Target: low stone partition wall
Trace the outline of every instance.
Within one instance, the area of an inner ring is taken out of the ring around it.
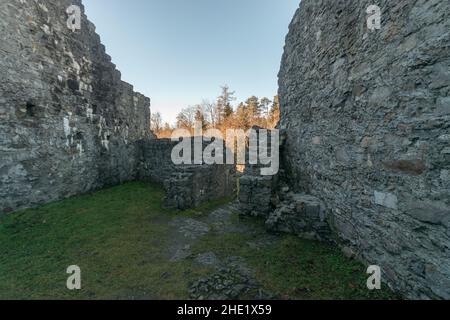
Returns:
[[[211,201],[234,196],[236,192],[237,183],[236,182],[236,171],[233,165],[201,165],[199,166],[184,166],[177,168],[177,172],[173,173],[169,179],[165,181],[164,186],[167,193],[163,203],[165,207],[173,209],[184,210],[196,207],[204,203]]]
[[[266,166],[258,162],[258,164],[247,164],[243,174],[239,180],[239,192],[238,197],[240,210],[241,214],[246,216],[261,217],[266,219],[266,227],[269,231],[293,234],[304,238],[325,241],[329,242],[334,241],[330,225],[330,212],[322,202],[318,198],[302,193],[296,193],[291,190],[287,183],[288,179],[282,163],[277,175],[267,176],[261,175],[261,169]],[[280,136],[280,146],[279,153],[283,152],[285,136],[283,131]],[[259,139],[261,136],[261,128],[255,128]],[[270,145],[267,149],[272,152]],[[249,152],[247,149],[247,158]]]
[[[246,162],[242,176],[239,179],[238,197],[241,213],[243,215],[258,217],[267,217],[275,209],[277,201],[276,194],[276,189],[278,185],[279,174],[269,175],[262,175],[261,169],[269,166],[262,164],[259,158],[256,164],[252,164],[250,160],[250,145],[249,138],[247,135],[246,151]],[[263,147],[270,155],[272,151],[270,144],[271,130],[267,130],[259,127],[253,127],[252,129],[256,134],[258,150],[254,150],[258,155],[260,152],[260,136],[264,130],[268,137],[267,141],[268,145]]]
[[[139,169],[139,176],[141,180],[156,182],[162,184],[166,192],[166,196],[164,200],[164,206],[171,209],[184,210],[196,207],[206,202],[228,197],[234,197],[236,194],[237,183],[236,176],[236,169],[234,165],[219,164],[209,165],[204,164],[198,165],[175,165],[172,160],[171,156],[173,148],[179,143],[174,142],[169,139],[159,139],[157,140],[146,140],[140,142],[141,158]]]
[[[173,142],[169,139],[156,139],[152,140],[141,140],[139,144],[141,152],[140,157],[140,162],[138,171],[139,180],[146,181],[156,182],[163,185],[165,181],[169,180],[173,174],[177,169],[171,158],[171,153],[177,142]]]
[[[274,181],[274,177],[255,176],[244,173],[244,175],[239,178],[239,193],[238,197],[241,211],[241,214],[256,217],[267,217],[274,207],[273,202],[274,190],[275,186]]]
[[[334,241],[329,222],[329,212],[324,204],[317,198],[310,195],[295,193],[286,189],[281,191],[277,196],[280,200],[277,205],[276,209],[269,214],[266,223],[266,228],[271,231],[287,233],[296,235],[306,239],[316,240],[330,242]]]

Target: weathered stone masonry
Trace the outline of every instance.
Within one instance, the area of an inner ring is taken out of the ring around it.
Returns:
[[[66,9],[73,4],[83,8],[80,0],[43,1],[39,0],[22,1],[16,0],[0,1],[0,78],[0,152],[1,156],[0,171],[0,211],[6,212],[66,197],[101,187],[135,179],[138,157],[134,155],[139,151],[133,142],[149,136],[150,100],[142,95],[133,91],[133,87],[122,81],[120,73],[107,55],[93,24],[89,22],[83,13],[81,29],[73,33],[67,26]]]
[[[0,142],[0,213],[11,212],[128,181],[139,179],[165,183],[168,193],[167,203],[181,202],[180,210],[218,197],[231,195],[236,186],[229,167],[198,167],[191,170],[193,174],[189,180],[177,180],[176,172],[186,172],[185,167],[175,168],[170,159],[173,142],[156,140],[150,130],[150,99],[134,91],[132,86],[122,81],[120,73],[107,55],[93,24],[86,17],[80,0],[2,0],[0,4]],[[76,4],[83,10],[81,30],[73,32],[67,26],[66,8]],[[202,182],[202,188],[185,195],[186,199],[172,199],[176,191]],[[209,180],[200,179],[196,170],[209,173]],[[202,189],[211,190],[206,194]],[[224,182],[219,185],[214,180]]]
[[[183,210],[199,206],[202,203],[223,198],[232,197],[236,194],[237,181],[236,180],[236,169],[234,165],[175,165],[171,158],[172,150],[179,142],[174,142],[169,139],[150,140],[140,141],[141,155],[139,169],[139,179],[146,181],[155,181],[163,184],[166,194],[164,201],[164,206],[168,208]],[[209,144],[203,143],[203,151]],[[194,151],[193,139],[191,139],[192,149]],[[194,156],[192,153],[192,163],[194,163]]]
[[[282,113],[280,127],[286,132],[286,143],[283,158],[290,187],[298,192],[308,193],[320,199],[327,207],[329,224],[347,253],[352,253],[368,263],[382,267],[384,281],[409,298],[450,298],[450,26],[450,2],[438,0],[357,1],[323,0],[303,0],[291,24],[279,77],[281,109]],[[371,33],[366,26],[366,9],[375,3],[382,8],[382,29]]]

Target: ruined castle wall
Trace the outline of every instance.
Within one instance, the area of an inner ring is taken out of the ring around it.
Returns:
[[[235,197],[237,185],[236,170],[235,165],[220,164],[206,165],[208,164],[199,165],[185,164],[176,166],[172,160],[172,150],[180,142],[175,142],[167,139],[140,141],[141,154],[141,158],[138,175],[140,180],[160,183],[164,188],[166,192],[164,203],[165,207],[173,209],[184,210],[196,207],[207,202],[227,198]],[[210,144],[205,142],[203,144],[203,150]],[[192,152],[192,163],[194,163],[194,155]],[[194,150],[193,138],[192,140],[192,150]]]
[[[141,162],[139,166],[139,176],[141,180],[145,181],[158,183],[162,185],[171,178],[172,174],[176,171],[178,166],[174,164],[171,157],[172,149],[176,146],[178,142],[173,142],[169,139],[156,139],[154,140],[140,141],[141,155]]]
[[[136,177],[140,151],[135,141],[149,137],[150,99],[134,91],[132,86],[122,81],[120,73],[107,55],[93,24],[88,21],[80,0],[1,0],[0,5],[0,165],[0,212],[9,212],[130,180]],[[71,5],[79,5],[83,11],[81,29],[74,32],[68,29],[66,9]]]
[[[341,243],[368,263],[378,265],[382,268],[384,280],[409,298],[450,298],[450,2],[438,0],[381,0],[376,2],[382,9],[381,30],[371,31],[366,28],[366,10],[374,1],[314,0],[303,0],[291,24],[279,77],[281,109],[282,113],[280,127],[286,129],[287,137],[284,158],[292,185],[300,192],[307,192],[323,200],[330,210],[330,223],[339,236]]]

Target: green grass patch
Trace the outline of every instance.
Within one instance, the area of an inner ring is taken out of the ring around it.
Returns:
[[[130,183],[124,185],[69,199],[0,218],[0,299],[165,299],[188,298],[187,284],[208,271],[192,265],[189,261],[178,263],[169,262],[167,255],[167,249],[171,228],[168,223],[172,213],[161,208],[162,189],[156,186],[142,183]],[[69,265],[78,265],[82,272],[82,291],[69,291],[66,287],[67,274],[66,270]]]
[[[221,259],[230,256],[239,256],[244,257],[250,267],[255,271],[257,279],[261,285],[281,299],[317,300],[341,300],[396,299],[397,297],[385,286],[379,291],[369,291],[366,284],[367,280],[366,269],[361,263],[355,260],[346,258],[337,247],[314,241],[300,239],[290,235],[279,235],[279,239],[267,245],[259,247],[249,246],[251,242],[261,239],[262,234],[244,234],[240,233],[220,234],[209,234],[197,244],[195,249],[198,253],[210,251],[214,251]],[[263,230],[264,221],[245,218],[240,218],[240,223],[246,224],[253,228]],[[235,219],[239,219],[237,213]]]
[[[211,269],[199,266],[191,258],[180,262],[170,262],[168,249],[175,231],[169,222],[176,216],[195,218],[202,218],[215,208],[227,203],[230,199],[215,201],[193,210],[178,212],[163,209],[161,205],[164,194],[159,186],[135,182],[80,196],[17,213],[0,218],[0,299],[189,299],[188,284],[211,273]],[[263,248],[251,248],[248,243],[265,235],[263,222],[253,219],[240,219],[236,214],[232,223],[247,223],[256,233],[236,233],[220,234],[213,231],[195,243],[193,248],[194,254],[213,251],[222,258],[241,255],[255,272],[258,280],[264,287],[284,299],[388,299],[394,296],[387,290],[369,292],[365,285],[367,278],[363,266],[357,262],[345,258],[337,248],[311,241],[306,241],[290,236],[283,236]],[[82,270],[82,291],[71,291],[66,288],[67,277],[66,268],[77,264]]]

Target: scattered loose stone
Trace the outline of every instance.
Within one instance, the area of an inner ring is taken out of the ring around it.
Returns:
[[[253,291],[257,290],[258,288],[250,278],[235,268],[230,267],[228,268],[221,268],[215,273],[208,277],[200,279],[190,285],[189,290],[191,298],[200,300],[204,299],[211,300],[233,300],[242,298]]]
[[[175,253],[170,260],[174,262],[176,262],[184,260],[190,257],[191,255],[191,247],[190,245],[186,245],[181,248],[177,249]]]
[[[210,228],[207,224],[200,221],[188,218],[176,218],[170,225],[177,227],[179,232],[185,237],[189,239],[195,240],[209,233],[210,232]]]
[[[209,253],[199,254],[195,259],[195,261],[200,264],[202,265],[209,266],[218,266],[220,265],[220,261],[217,257],[213,252],[207,252]]]

